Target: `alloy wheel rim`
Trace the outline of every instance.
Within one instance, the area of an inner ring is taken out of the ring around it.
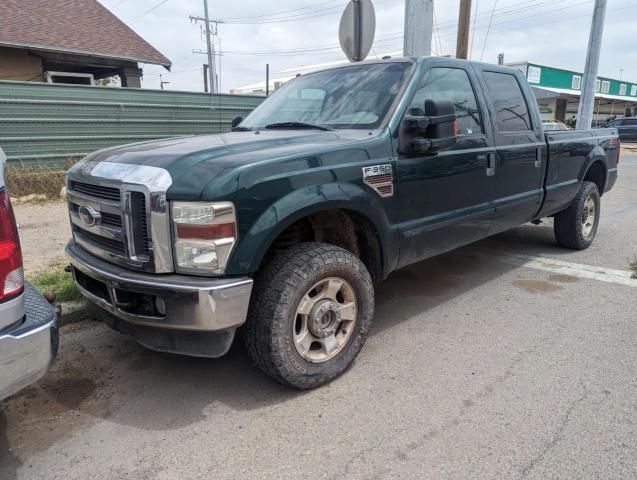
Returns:
[[[592,234],[594,229],[596,218],[596,204],[594,198],[590,194],[584,203],[582,218],[582,233],[584,237],[589,238]]]
[[[357,302],[354,290],[348,282],[341,278],[335,277],[328,277],[314,284],[304,295],[298,305],[293,325],[293,334],[294,346],[301,357],[305,360],[312,363],[320,363],[330,360],[340,353],[348,343],[354,331],[357,319]]]

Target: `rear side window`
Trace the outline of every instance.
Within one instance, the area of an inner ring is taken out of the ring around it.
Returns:
[[[532,129],[528,107],[520,86],[515,76],[510,74],[491,72],[485,72],[484,75],[490,96],[495,108],[497,130],[501,132],[527,131]]]
[[[424,116],[424,106],[427,99],[451,101],[454,105],[458,128],[461,135],[477,135],[483,132],[480,113],[472,85],[466,71],[456,68],[447,68],[435,67],[426,72],[415,95],[408,111],[410,115],[419,116]]]

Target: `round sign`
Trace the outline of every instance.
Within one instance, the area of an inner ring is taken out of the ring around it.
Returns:
[[[364,60],[370,52],[373,42],[375,34],[376,22],[375,12],[371,0],[351,0],[344,12],[340,22],[339,35],[339,39],[342,50],[350,61],[355,62]]]

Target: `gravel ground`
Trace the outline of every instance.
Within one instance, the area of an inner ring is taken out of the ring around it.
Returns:
[[[27,275],[31,275],[65,260],[64,247],[71,235],[67,206],[66,202],[56,201],[37,204],[15,204],[14,209],[20,232],[25,271]]]
[[[63,328],[59,360],[43,380],[0,405],[0,479],[231,479],[332,478],[337,479],[412,478],[637,479],[637,322],[637,286],[609,283],[603,278],[608,268],[627,270],[627,260],[637,252],[637,156],[623,156],[619,184],[603,201],[602,224],[594,247],[584,252],[570,252],[555,248],[550,224],[526,226],[397,272],[377,289],[378,306],[372,333],[353,369],[330,385],[304,394],[286,389],[264,377],[251,364],[242,346],[235,346],[227,357],[215,360],[187,358],[152,352],[90,320]],[[553,259],[593,266],[601,281],[510,262],[512,253],[549,262]]]

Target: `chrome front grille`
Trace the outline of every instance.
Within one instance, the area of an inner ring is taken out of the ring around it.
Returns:
[[[101,224],[114,227],[121,229],[122,225],[122,219],[120,215],[112,214],[105,212],[101,212],[102,219]],[[79,207],[81,206],[75,203],[70,203],[71,214],[79,215]]]
[[[89,242],[91,244],[106,251],[119,256],[124,257],[126,252],[123,242],[105,237],[99,235],[73,225],[73,232],[76,238],[79,237],[83,243]]]
[[[104,155],[104,152],[97,152],[72,166],[67,175],[67,194],[74,241],[88,252],[107,261],[132,269],[155,273],[174,273],[169,206],[166,195],[173,181],[168,171],[159,167],[95,160],[95,156]]]
[[[132,248],[137,256],[148,256],[150,249],[150,235],[148,229],[146,202],[146,198],[144,194],[140,192],[130,192],[130,204],[131,218],[133,219],[132,228]]]
[[[121,192],[119,188],[96,185],[74,181],[70,181],[70,189],[81,194],[84,194],[94,198],[116,202],[120,202],[121,198]]]
[[[137,269],[152,270],[152,242],[148,228],[147,197],[145,193],[140,191],[127,191],[118,186],[95,184],[73,180],[68,181],[68,201],[73,235],[77,243],[96,256]]]

